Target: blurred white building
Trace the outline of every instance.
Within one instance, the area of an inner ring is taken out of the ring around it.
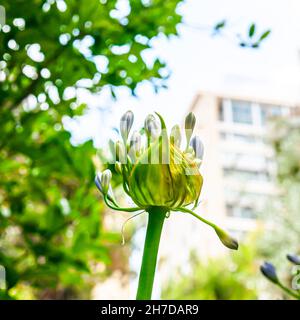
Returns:
[[[208,93],[196,95],[191,110],[197,115],[198,123],[197,132],[203,140],[206,151],[202,170],[206,182],[203,191],[203,198],[206,209],[210,212],[217,212],[226,228],[237,234],[252,230],[256,227],[261,213],[272,199],[278,192],[275,185],[276,171],[276,166],[273,149],[269,143],[270,125],[270,120],[279,117],[286,117],[291,115],[295,106],[283,101],[259,100],[254,98],[227,96]]]

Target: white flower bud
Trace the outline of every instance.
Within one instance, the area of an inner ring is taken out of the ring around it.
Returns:
[[[117,141],[116,144],[116,159],[123,164],[127,163],[126,162],[127,157],[126,154],[126,150],[123,143],[121,141]]]
[[[124,142],[126,142],[128,138],[129,133],[133,124],[134,119],[134,115],[132,111],[128,111],[121,117],[120,124],[120,132]]]
[[[180,148],[181,142],[181,133],[179,125],[175,125],[171,130],[170,139],[172,144],[173,143],[176,147]]]
[[[116,161],[115,165],[115,169],[117,173],[122,174],[122,167],[120,162],[118,161]]]
[[[188,148],[193,131],[195,126],[196,120],[196,119],[195,115],[191,112],[186,116],[185,121],[185,131],[187,143],[187,148]]]
[[[201,140],[198,136],[194,136],[196,137],[193,137],[190,143],[190,144],[194,151],[195,155],[195,157],[202,160],[203,158],[204,150],[204,146]]]
[[[102,189],[101,179],[102,173],[97,173],[95,179],[95,183],[100,192],[103,193],[103,187]]]
[[[136,131],[132,134],[130,141],[130,150],[135,153],[138,153],[141,149],[142,143],[141,139],[141,135]]]
[[[144,128],[148,137],[152,137],[150,138],[155,139],[160,135],[160,124],[153,115],[152,116],[151,114],[146,117],[144,125]]]
[[[101,185],[103,194],[106,195],[108,192],[110,185],[110,183],[112,176],[111,170],[107,169],[102,172],[101,181]]]

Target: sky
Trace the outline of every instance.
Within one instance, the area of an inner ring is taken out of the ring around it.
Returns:
[[[299,53],[300,45],[300,4],[298,0],[187,0],[178,9],[183,15],[184,23],[178,27],[179,36],[168,39],[160,36],[153,41],[153,50],[148,50],[144,54],[144,59],[150,59],[157,56],[167,62],[168,67],[172,72],[171,78],[167,81],[168,89],[155,94],[151,86],[146,83],[141,84],[137,91],[138,98],[132,98],[126,88],[118,90],[118,101],[112,101],[109,92],[104,90],[98,97],[82,94],[81,99],[90,105],[87,114],[79,119],[66,123],[66,127],[73,133],[73,143],[79,143],[89,138],[93,138],[97,147],[105,146],[108,140],[113,134],[113,127],[118,127],[119,120],[122,113],[130,109],[134,111],[137,127],[141,126],[146,115],[155,111],[160,112],[165,118],[169,127],[175,123],[181,123],[183,117],[187,112],[197,92],[207,91],[231,94],[259,96],[291,102],[300,101],[300,57]],[[258,32],[262,32],[271,28],[272,32],[259,49],[240,48],[234,34],[247,34],[248,26],[254,21],[257,25]],[[228,27],[224,36],[212,37],[211,29],[218,22],[225,18],[228,22]]]

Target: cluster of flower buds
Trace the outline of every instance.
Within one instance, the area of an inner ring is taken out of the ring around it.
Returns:
[[[289,253],[286,257],[288,261],[290,261],[295,267],[293,270],[293,275],[294,277],[292,281],[292,290],[289,288],[283,285],[279,278],[275,267],[272,263],[268,262],[264,262],[264,264],[260,266],[260,269],[263,275],[270,281],[279,287],[286,293],[292,297],[300,300],[300,292],[299,294],[300,286],[300,257],[296,255],[290,254]]]
[[[194,208],[198,205],[198,201],[201,191],[203,180],[199,170],[203,158],[204,148],[202,141],[198,136],[192,137],[196,122],[195,114],[189,113],[186,118],[184,131],[186,143],[185,147],[181,149],[182,136],[179,124],[173,127],[169,135],[163,118],[159,114],[146,116],[143,129],[131,133],[135,114],[128,110],[122,117],[120,123],[120,129],[121,139],[115,143],[111,143],[111,149],[114,153],[112,158],[114,162],[116,172],[121,175],[124,190],[137,206],[133,208],[121,208],[114,198],[110,184],[111,172],[107,170],[97,175],[95,181],[98,188],[102,194],[107,205],[112,209],[129,212],[143,210],[149,212],[154,207],[162,207],[166,212],[179,211],[191,214],[214,229],[216,233],[225,246],[232,249],[238,249],[238,242],[227,233],[214,224],[198,215],[186,207],[190,205]]]

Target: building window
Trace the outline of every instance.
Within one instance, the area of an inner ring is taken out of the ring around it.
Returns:
[[[255,219],[257,218],[257,214],[254,210],[254,209],[248,206],[243,207],[231,205],[232,204],[227,204],[226,207],[227,215],[231,217],[240,218],[251,219]]]
[[[282,116],[282,107],[281,107],[277,105],[271,105],[261,104],[260,106],[261,110],[261,114],[262,124],[265,125],[268,119]]]
[[[268,157],[267,159],[264,155],[254,154],[238,153],[228,152],[223,152],[221,155],[221,159],[224,166],[229,167],[231,167],[231,169],[245,169],[251,171],[257,170],[260,171],[265,171],[270,161]]]
[[[255,143],[256,141],[255,137],[250,135],[238,134],[234,134],[233,137],[235,141],[243,143]]]
[[[232,118],[233,122],[237,123],[246,124],[253,124],[252,113],[251,103],[249,102],[244,101],[232,100]]]
[[[246,205],[255,204],[256,207],[264,208],[268,202],[273,201],[273,195],[269,195],[269,194],[251,192],[240,190],[232,189],[228,186],[224,191],[225,199],[227,203],[231,203],[242,205]]]
[[[224,132],[222,130],[220,133],[220,138],[223,140],[229,141],[235,143],[251,143],[249,144],[258,143],[262,143],[262,139],[260,138],[258,138],[253,135],[240,134]]]
[[[224,121],[224,105],[223,101],[220,101],[219,105],[218,106],[218,117],[219,121],[225,122]]]
[[[269,172],[265,171],[254,171],[237,169],[225,168],[223,168],[223,172],[225,177],[232,178],[234,178],[238,180],[247,181],[270,181],[271,179]]]

